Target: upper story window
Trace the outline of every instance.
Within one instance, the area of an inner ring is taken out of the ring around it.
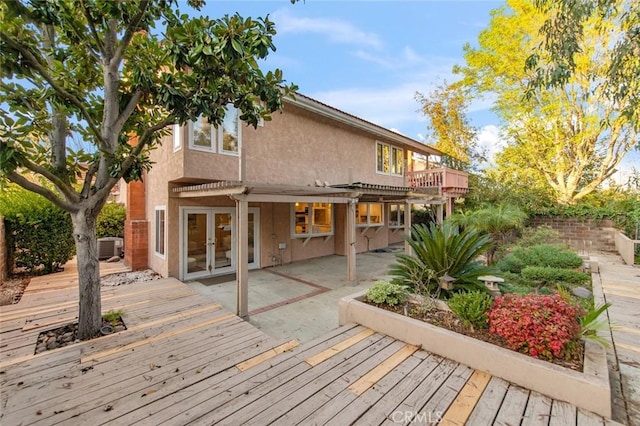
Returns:
[[[405,204],[389,204],[389,228],[403,228],[405,223]]]
[[[173,127],[173,147],[174,151],[176,151],[180,149],[182,145],[182,130],[179,124],[174,124]]]
[[[356,207],[356,226],[382,226],[384,222],[383,213],[383,203],[358,203]]]
[[[212,152],[216,152],[233,155],[238,155],[241,140],[238,109],[231,104],[227,105],[227,112],[221,125],[217,128],[208,123],[207,118],[201,117],[196,121],[190,123],[189,128],[189,148],[196,150]]]
[[[219,132],[219,152],[233,154],[237,155],[240,141],[240,127],[238,126],[239,116],[237,108],[233,107],[233,105],[229,105],[227,108],[227,114],[226,114]]]
[[[333,235],[334,229],[333,211],[331,203],[295,203],[293,206],[293,223],[292,225],[294,237],[303,237],[324,236]]]
[[[376,170],[378,173],[402,176],[403,174],[403,149],[379,142],[376,142]]]

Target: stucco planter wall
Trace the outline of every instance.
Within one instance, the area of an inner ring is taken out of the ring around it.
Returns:
[[[339,324],[357,323],[381,333],[413,345],[420,345],[424,350],[472,367],[526,388],[536,391],[556,399],[565,401],[608,418],[611,418],[611,397],[605,349],[593,342],[587,341],[585,347],[584,373],[578,372],[481,341],[361,302],[365,291],[344,298],[339,301]]]

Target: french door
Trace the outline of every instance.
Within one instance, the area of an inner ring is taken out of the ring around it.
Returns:
[[[183,257],[182,261],[183,273],[183,279],[187,280],[231,273],[235,272],[237,264],[236,259],[236,213],[233,207],[223,208],[183,208],[182,213]],[[249,208],[248,264],[249,268],[258,268],[259,214],[259,208]]]

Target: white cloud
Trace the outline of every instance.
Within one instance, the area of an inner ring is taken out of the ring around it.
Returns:
[[[488,125],[481,128],[477,136],[479,149],[486,153],[489,164],[494,164],[495,154],[505,149],[506,144],[501,134],[501,129],[495,125]]]
[[[312,97],[346,112],[387,128],[403,128],[402,124],[424,122],[425,118],[419,111],[419,104],[415,101],[414,96],[417,87],[415,83],[408,83],[400,85],[383,88],[348,88],[314,93],[308,94]]]
[[[288,9],[282,9],[275,12],[272,20],[277,23],[277,30],[279,34],[290,33],[300,34],[305,33],[312,33],[325,36],[330,40],[336,43],[366,46],[378,49],[382,47],[383,43],[377,34],[363,31],[349,23],[338,19],[311,18],[294,16]]]

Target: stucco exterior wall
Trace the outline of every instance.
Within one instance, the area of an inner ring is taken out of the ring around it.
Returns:
[[[311,113],[292,104],[285,104],[284,112],[272,114],[273,120],[256,129],[242,124],[241,132],[242,148],[246,153],[246,181],[274,184],[314,185],[316,181],[327,182],[331,185],[353,182],[363,182],[397,186],[406,185],[403,176],[393,176],[376,173],[376,140],[396,146],[394,143]],[[164,177],[170,181],[175,180],[190,181],[239,180],[239,160],[237,156],[193,150],[188,147],[188,127],[182,127],[182,149],[173,153],[172,136],[166,136],[162,145],[153,156],[155,163],[153,173],[164,172]],[[161,164],[159,171],[154,170]]]
[[[331,185],[349,183],[350,173],[353,182],[364,182],[398,186],[403,186],[404,177],[384,175],[376,173],[376,138],[363,132],[314,114],[290,104],[286,104],[283,114],[274,114],[272,121],[255,130],[248,128],[243,132],[243,143],[245,142],[247,165],[247,180],[254,182],[279,183],[288,183],[296,185],[313,185],[316,180],[327,182]]]
[[[273,113],[273,120],[256,129],[243,125],[241,131],[242,148],[244,152],[246,181],[273,184],[312,186],[318,181],[332,185],[359,182],[396,186],[406,186],[403,176],[393,176],[376,173],[376,140],[400,148],[397,143],[311,112],[286,102],[283,114]],[[228,197],[176,198],[171,196],[171,188],[178,185],[203,183],[213,181],[239,179],[239,157],[218,153],[198,151],[189,148],[188,125],[180,130],[181,146],[176,150],[172,134],[165,136],[162,145],[152,152],[153,168],[145,178],[146,219],[148,223],[148,266],[163,276],[180,276],[180,244],[181,207],[235,207],[235,202]],[[305,242],[306,238],[292,238],[291,203],[250,203],[250,207],[260,207],[260,268],[333,254],[346,255],[345,204],[334,204],[334,235],[327,237],[315,237]],[[356,228],[356,251],[361,252],[386,247],[391,243],[403,241],[402,230],[391,232],[387,226],[388,205],[386,206],[384,227]],[[155,211],[158,206],[165,206],[167,241],[163,258],[155,253]]]

